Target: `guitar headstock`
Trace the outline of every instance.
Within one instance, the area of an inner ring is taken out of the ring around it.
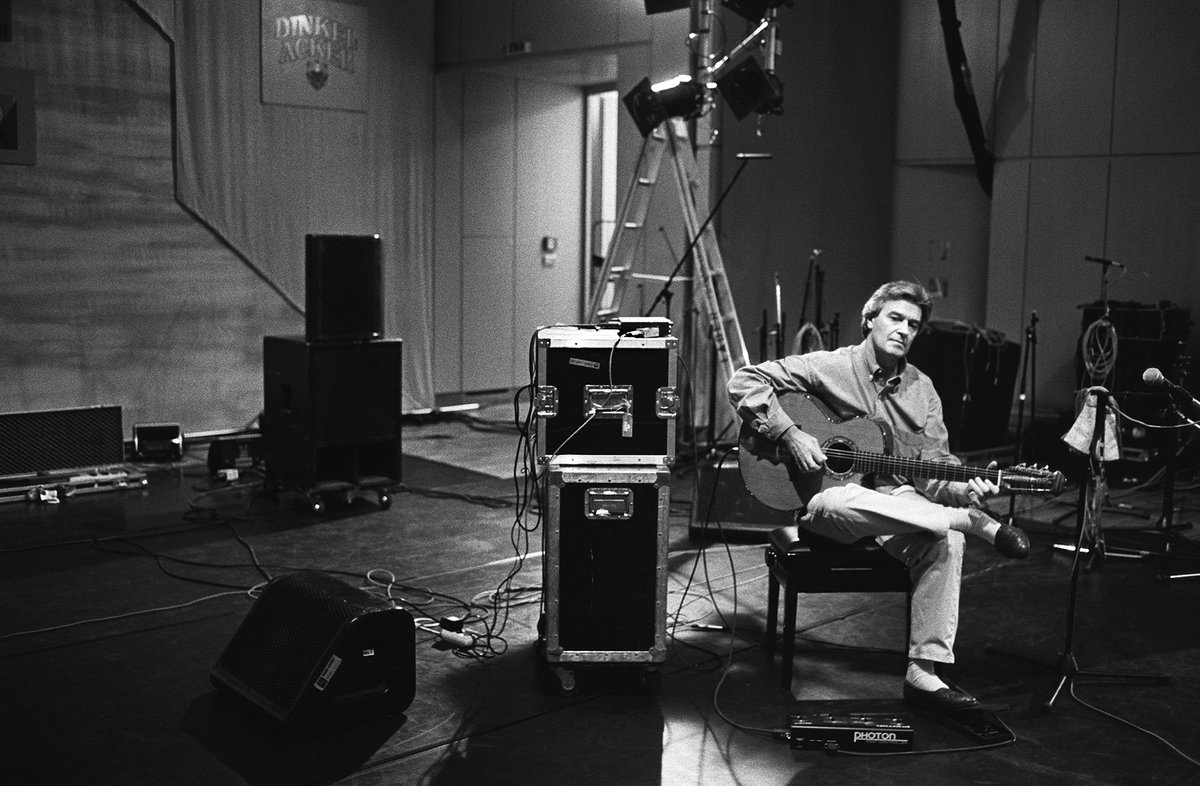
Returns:
[[[1061,493],[1066,480],[1060,471],[1052,470],[1047,466],[1041,467],[1023,463],[1004,470],[1001,475],[1001,481],[1002,489],[1012,491],[1027,493],[1047,493],[1055,495]]]

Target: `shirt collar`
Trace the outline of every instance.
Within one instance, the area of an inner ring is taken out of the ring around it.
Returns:
[[[907,362],[905,358],[900,359],[895,372],[890,378],[885,378],[885,374],[882,368],[875,359],[875,355],[868,337],[856,347],[860,368],[871,381],[880,383],[891,389],[897,388],[907,367]]]

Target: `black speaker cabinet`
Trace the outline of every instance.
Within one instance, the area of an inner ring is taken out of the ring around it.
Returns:
[[[1124,395],[1128,393],[1163,393],[1150,388],[1141,379],[1146,368],[1155,367],[1173,381],[1177,381],[1180,359],[1190,334],[1191,317],[1189,308],[1177,307],[1165,301],[1154,304],[1144,304],[1125,301],[1113,301],[1108,304],[1108,320],[1118,336],[1117,357],[1108,384],[1123,411],[1143,419],[1156,417],[1164,406],[1165,396]],[[1082,337],[1092,323],[1104,316],[1104,304],[1097,302],[1082,306],[1081,338],[1076,357],[1078,377],[1085,380],[1086,374],[1082,354]]]
[[[384,480],[399,481],[401,453],[401,375],[402,341],[395,339],[366,342],[309,342],[300,337],[264,336],[264,403],[261,425],[267,480],[281,488],[309,489],[326,480],[361,485],[377,485]]]
[[[944,420],[949,433],[949,447],[957,452],[1005,446],[1017,374],[1021,359],[1021,346],[1004,338],[1002,334],[957,322],[930,320],[914,340],[907,359],[931,378],[942,402]]]
[[[379,235],[335,235],[309,234],[305,236],[306,308],[306,338],[311,341],[371,340],[383,336],[382,279],[382,253]]]
[[[410,614],[387,601],[321,573],[304,571],[281,576],[268,584],[209,673],[213,684],[255,708],[286,733],[303,736],[355,723],[399,714],[409,707],[415,695],[415,625]]]
[[[1192,370],[1179,364],[1187,358],[1185,351],[1192,321],[1189,308],[1175,306],[1169,300],[1148,304],[1129,301],[1109,301],[1107,320],[1117,334],[1117,354],[1109,375],[1103,380],[1090,380],[1084,360],[1084,338],[1090,325],[1105,316],[1105,303],[1097,302],[1082,305],[1081,333],[1075,359],[1077,377],[1084,385],[1103,384],[1109,389],[1122,412],[1134,418],[1153,423],[1163,423],[1169,418],[1170,399],[1165,389],[1149,387],[1141,378],[1145,370],[1154,366],[1175,383]],[[1122,417],[1120,424],[1122,435],[1123,461],[1114,462],[1109,477],[1116,485],[1140,482],[1162,466],[1171,449],[1171,435],[1165,431],[1148,429]]]

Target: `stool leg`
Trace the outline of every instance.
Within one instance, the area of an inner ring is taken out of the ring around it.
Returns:
[[[784,607],[783,634],[781,666],[781,686],[785,689],[790,689],[792,680],[793,660],[795,645],[795,634],[797,607],[797,597],[798,593],[793,590],[789,582],[785,582],[783,589],[784,593]]]
[[[774,659],[774,646],[777,629],[779,582],[772,571],[769,575],[769,587],[767,613],[767,623],[763,645],[768,658]]]

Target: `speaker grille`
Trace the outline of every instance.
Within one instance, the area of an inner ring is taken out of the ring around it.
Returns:
[[[0,476],[61,469],[110,465],[124,462],[124,449],[122,429],[122,409],[118,406],[99,406],[73,409],[0,414]]]

